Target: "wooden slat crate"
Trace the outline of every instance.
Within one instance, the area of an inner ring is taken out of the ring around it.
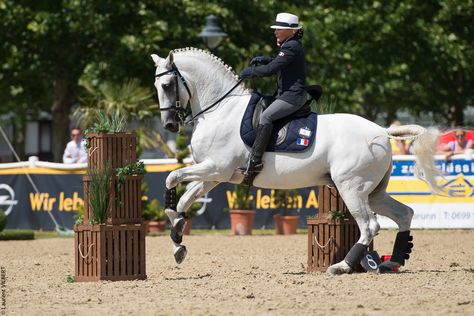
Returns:
[[[135,163],[137,159],[136,154],[136,143],[137,139],[135,133],[124,133],[89,133],[85,136],[89,139],[88,164],[88,168],[95,169],[102,169],[109,165],[113,169],[126,166],[127,164]]]
[[[142,223],[141,200],[141,186],[142,176],[132,175],[127,177],[127,178],[121,187],[120,194],[117,191],[117,178],[112,176],[109,183],[109,201],[107,213],[107,224],[129,224]],[[90,219],[92,216],[92,211],[90,203],[89,188],[90,177],[86,175],[83,177],[84,207],[84,224],[90,224]]]
[[[319,212],[316,218],[311,218],[307,220],[308,228],[308,264],[307,271],[310,272],[314,271],[325,272],[329,266],[343,260],[351,248],[358,240],[360,236],[360,232],[358,226],[338,192],[336,188],[329,188],[325,186],[320,186],[318,198],[319,208]],[[328,219],[330,211],[336,211],[340,213],[344,213],[344,219]],[[373,241],[369,246],[369,250],[373,250]],[[361,266],[358,271],[363,271]]]
[[[74,229],[75,233],[75,280],[79,282],[106,280],[116,281],[129,280],[146,279],[145,248],[145,241],[146,229],[144,224],[137,224],[135,225],[75,225]]]
[[[318,201],[319,206],[318,210],[319,212],[318,214],[319,218],[323,219],[328,217],[330,211],[336,211],[345,213],[347,218],[350,213],[342,198],[338,192],[336,188],[332,188],[325,186],[319,186]]]

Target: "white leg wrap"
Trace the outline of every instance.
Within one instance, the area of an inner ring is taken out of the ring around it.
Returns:
[[[347,274],[352,272],[352,270],[350,266],[344,261],[346,260],[342,260],[342,261],[333,265],[332,265],[327,269],[326,274],[333,275]]]
[[[176,220],[179,216],[178,212],[174,210],[168,208],[164,210],[170,220],[170,222],[172,225],[174,227],[177,221]]]

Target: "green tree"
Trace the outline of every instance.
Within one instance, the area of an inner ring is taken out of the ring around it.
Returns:
[[[247,3],[243,1],[218,3],[214,1],[157,1],[145,0],[135,1],[85,0],[53,1],[54,2],[0,0],[0,17],[2,49],[0,53],[2,64],[0,71],[1,85],[0,100],[4,101],[0,113],[14,111],[14,116],[19,116],[16,110],[24,108],[36,115],[39,109],[49,109],[53,118],[53,149],[55,160],[59,161],[68,138],[69,117],[72,105],[76,103],[81,92],[79,85],[80,78],[86,79],[96,86],[103,81],[122,82],[127,78],[137,78],[144,82],[152,82],[152,70],[148,55],[152,53],[167,54],[171,49],[187,46],[202,46],[196,35],[202,27],[205,15],[213,13],[221,17],[225,28],[232,25],[227,31],[236,40],[225,43],[228,48],[219,50],[225,58],[235,65],[237,60],[250,59],[244,44],[261,42],[251,31],[266,21],[256,18],[261,16],[266,1]],[[20,115],[23,122],[27,120],[26,111]],[[245,8],[254,12],[245,16]]]
[[[20,105],[26,107],[49,108],[53,118],[53,149],[55,160],[59,161],[68,138],[69,118],[71,106],[77,101],[79,79],[88,65],[106,59],[110,56],[121,52],[123,36],[132,30],[139,21],[138,2],[115,2],[103,0],[96,1],[80,0],[46,2],[47,1],[19,1],[1,0],[0,11],[2,51],[1,58],[5,61],[0,72],[8,89],[2,92],[1,100],[9,99],[10,109]]]
[[[305,45],[309,61],[310,77],[322,83],[327,93],[335,96],[338,102],[335,110],[360,114],[373,120],[382,113],[388,122],[395,117],[397,109],[410,109],[414,114],[431,111],[445,118],[452,124],[463,124],[462,110],[467,106],[472,104],[473,95],[471,87],[474,70],[474,64],[469,63],[474,54],[473,41],[473,24],[467,21],[473,20],[473,1],[433,1],[406,0],[402,1],[309,1],[307,8],[303,10],[302,15],[307,32]]]
[[[473,103],[473,89],[474,58],[473,37],[474,0],[450,0],[356,1],[310,0],[282,1],[152,0],[122,1],[100,0],[27,1],[0,0],[0,41],[2,45],[0,51],[0,114],[13,113],[14,123],[21,128],[27,120],[37,118],[41,110],[51,112],[53,119],[53,147],[55,160],[59,160],[68,137],[69,116],[71,108],[86,91],[78,85],[81,80],[97,90],[104,81],[119,84],[130,78],[137,78],[145,86],[152,86],[153,67],[148,56],[153,52],[165,57],[171,49],[189,46],[205,48],[197,35],[201,30],[208,14],[216,15],[228,36],[214,53],[239,71],[256,55],[271,55],[276,53],[273,31],[269,27],[277,12],[288,11],[299,15],[305,28],[304,44],[308,63],[308,81],[322,84],[336,111],[360,114],[371,119],[382,116],[389,122],[399,109],[410,109],[414,114],[431,111],[452,124],[463,124],[462,110]],[[272,94],[276,85],[274,78],[256,81],[259,90]]]

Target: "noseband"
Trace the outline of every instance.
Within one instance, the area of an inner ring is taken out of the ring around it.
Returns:
[[[175,78],[175,89],[176,99],[175,104],[176,105],[160,109],[160,111],[175,111],[178,117],[178,119],[181,124],[184,123],[185,118],[189,115],[186,111],[182,106],[179,97],[179,79],[186,89],[190,101],[191,97],[191,93],[187,83],[185,79],[180,72],[175,64],[173,63],[170,70],[155,75],[155,79],[164,75],[169,74],[173,74]]]

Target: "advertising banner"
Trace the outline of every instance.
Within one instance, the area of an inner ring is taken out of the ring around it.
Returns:
[[[437,181],[439,185],[444,188],[446,195],[435,195],[431,193],[427,184],[414,176],[414,160],[394,160],[392,174],[387,191],[395,199],[411,207],[414,211],[414,215],[412,223],[412,228],[474,228],[474,161],[462,159],[454,159],[450,161],[440,160],[435,162],[443,177]],[[378,215],[379,222],[383,228],[397,228],[396,224],[388,218]]]
[[[59,225],[71,229],[74,223],[74,216],[83,204],[83,187],[82,180],[85,170],[73,173],[63,171],[29,168],[25,170],[31,173],[31,177],[39,192],[37,193],[20,167],[15,173],[11,170],[7,174],[0,169],[0,208],[8,214],[7,228],[36,229],[50,230],[55,228],[54,223],[47,213],[51,212]],[[230,220],[228,210],[233,207],[235,200],[234,185],[222,183],[206,196],[198,200],[203,204],[199,214],[193,220],[193,227],[210,229],[215,228],[230,228]],[[274,190],[265,190],[252,188],[249,193],[258,212],[255,217],[254,228],[274,228],[273,214],[281,213],[275,203]],[[168,166],[147,166],[147,172],[144,178],[148,185],[148,191],[146,195],[149,200],[157,199],[163,207],[164,203],[165,180],[170,171],[175,169],[175,165]],[[292,203],[293,208],[288,211],[290,215],[300,214],[300,227],[306,227],[306,217],[316,214],[318,206],[317,198],[318,188],[314,187],[299,190],[299,195]]]
[[[54,229],[54,224],[48,212],[52,214],[59,225],[71,229],[74,223],[74,216],[83,203],[83,187],[82,180],[85,170],[59,170],[44,168],[14,168],[10,169],[0,169],[0,208],[8,214],[7,228],[42,229],[47,230]],[[447,192],[445,196],[431,194],[426,183],[414,177],[414,162],[411,157],[405,160],[394,160],[392,175],[388,188],[389,194],[397,200],[410,206],[415,211],[412,228],[474,228],[474,162],[461,159],[455,159],[451,161],[437,161],[437,166],[445,177],[438,180]],[[206,196],[199,199],[203,206],[193,221],[193,228],[230,228],[230,221],[228,211],[235,202],[234,184],[220,184]],[[273,215],[283,212],[276,207],[274,190],[252,188],[250,192],[257,212],[254,224],[255,228],[274,228]],[[148,200],[157,199],[162,206],[164,204],[165,180],[170,171],[175,169],[176,165],[147,165],[147,173],[145,179],[149,188],[147,195]],[[298,190],[299,194],[292,202],[291,215],[300,215],[300,227],[306,227],[306,218],[318,213],[317,186]],[[382,228],[396,228],[395,223],[389,219],[379,215],[378,218]],[[29,173],[38,191],[33,187],[25,174],[25,170]]]

